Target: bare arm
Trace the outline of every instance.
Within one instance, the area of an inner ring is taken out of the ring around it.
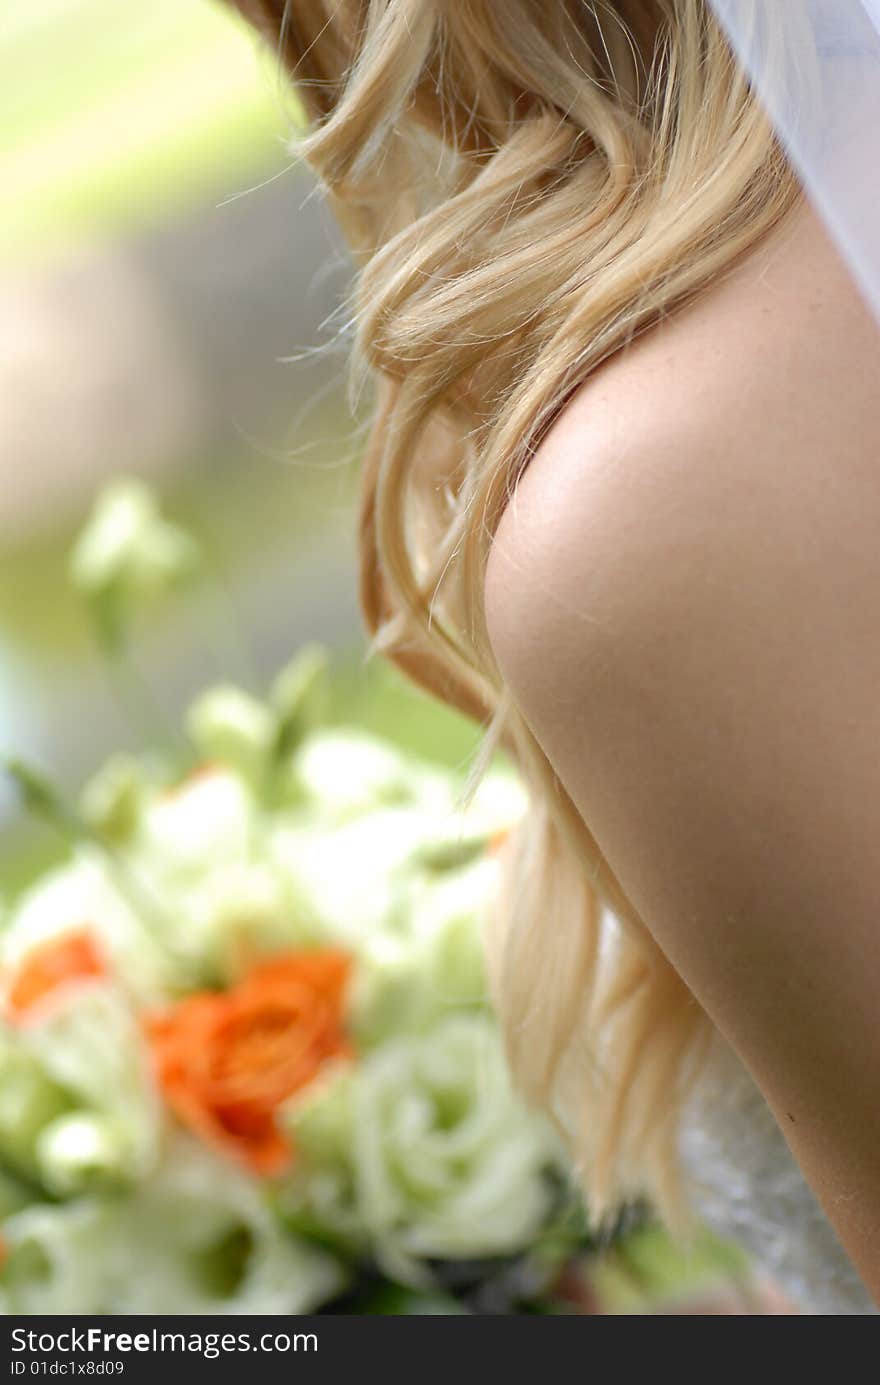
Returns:
[[[751,1068],[807,1177],[872,1293],[880,1301],[880,336],[814,216],[806,209],[697,304],[649,333],[587,382],[541,445],[498,528],[487,575],[487,617],[494,650],[524,713],[627,893],[690,988]]]

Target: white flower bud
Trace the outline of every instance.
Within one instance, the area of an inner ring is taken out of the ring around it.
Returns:
[[[200,752],[209,760],[217,760],[235,769],[252,782],[257,782],[266,769],[276,730],[275,718],[267,706],[244,691],[232,686],[220,686],[208,690],[194,702],[189,711],[187,721],[188,731]]]
[[[51,1191],[60,1196],[69,1196],[89,1190],[125,1183],[132,1162],[130,1142],[121,1123],[113,1116],[79,1111],[59,1117],[44,1128],[37,1141],[36,1160],[42,1180]]]

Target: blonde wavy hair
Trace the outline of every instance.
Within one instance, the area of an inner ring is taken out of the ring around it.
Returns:
[[[564,1132],[596,1216],[633,1194],[649,1195],[670,1221],[686,1219],[677,1153],[680,1111],[713,1031],[709,1020],[652,940],[516,706],[493,655],[484,620],[484,573],[493,535],[522,470],[567,399],[604,360],[711,283],[778,222],[798,198],[799,187],[705,0],[238,0],[239,8],[266,36],[294,78],[310,123],[299,150],[317,173],[358,264],[352,379],[377,386],[371,433],[363,463],[359,537],[361,607],[373,645],[423,689],[478,721],[486,729],[466,787],[470,795],[499,746],[511,755],[527,786],[530,808],[505,845],[503,880],[489,934],[490,972],[511,1068],[526,1096],[552,1113]]]

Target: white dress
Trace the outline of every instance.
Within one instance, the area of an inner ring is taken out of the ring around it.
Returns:
[[[710,1228],[745,1247],[758,1269],[764,1271],[802,1312],[821,1315],[874,1314],[878,1312],[799,1168],[763,1096],[733,1050],[718,1036],[703,1076],[685,1112],[680,1149],[692,1203]]]

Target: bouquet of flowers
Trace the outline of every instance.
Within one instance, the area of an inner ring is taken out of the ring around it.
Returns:
[[[41,774],[15,761],[7,765],[28,805],[68,835],[69,856],[16,900],[0,936],[0,1307],[11,1313],[300,1313],[361,1300],[383,1311],[459,1311],[479,1287],[536,1299],[583,1229],[556,1137],[511,1091],[487,998],[479,928],[499,869],[497,848],[524,808],[523,791],[512,772],[490,769],[466,810],[457,809],[458,777],[354,728],[326,725],[328,651],[314,643],[301,648],[262,700],[232,685],[210,689],[189,709],[189,763],[155,753],[112,757],[70,805]],[[164,520],[146,487],[125,482],[102,496],[74,551],[73,571],[111,656],[123,655],[135,607],[181,580],[197,562],[193,540]]]
[[[500,870],[499,848],[525,808],[524,790],[513,771],[493,764],[464,808],[461,777],[331,717],[328,650],[308,643],[259,698],[234,685],[210,688],[188,709],[185,750],[113,755],[70,803],[44,775],[15,759],[5,763],[27,806],[66,837],[67,856],[7,907],[0,931],[0,1312],[17,1314],[296,1314],[313,1312],[474,1313],[633,1311],[647,1293],[683,1279],[667,1244],[636,1209],[604,1236],[601,1264],[556,1133],[512,1091],[487,994],[480,933]],[[118,482],[101,495],[73,553],[72,575],[91,611],[100,641],[122,683],[135,669],[128,656],[138,610],[199,570],[194,539],[164,518],[151,491],[139,482]]]

